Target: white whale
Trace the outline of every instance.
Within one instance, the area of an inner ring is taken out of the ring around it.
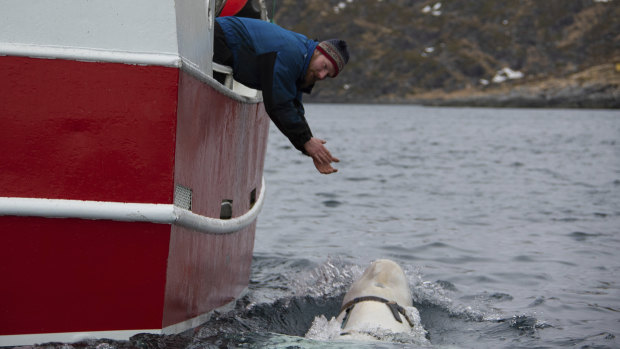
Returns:
[[[412,305],[412,297],[407,278],[401,267],[393,261],[385,259],[373,261],[358,280],[354,282],[344,297],[340,311],[337,317],[328,321],[323,315],[315,317],[314,322],[304,337],[312,339],[331,341],[335,340],[356,341],[392,341],[422,345],[430,344],[427,338],[427,333],[422,325],[418,310]]]
[[[425,332],[421,327],[418,310],[412,305],[412,297],[407,278],[401,267],[393,261],[385,259],[373,261],[359,279],[354,282],[344,297],[340,313],[336,319],[341,325],[340,337],[344,339],[373,340],[386,333],[403,333],[408,334]]]

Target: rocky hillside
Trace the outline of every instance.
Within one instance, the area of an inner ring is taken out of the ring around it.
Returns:
[[[275,4],[274,22],[284,27],[318,39],[337,37],[347,40],[352,57],[346,68],[337,79],[318,84],[306,101],[321,102],[369,102],[513,106],[620,107],[620,14],[620,0],[286,0],[265,0],[269,10]]]

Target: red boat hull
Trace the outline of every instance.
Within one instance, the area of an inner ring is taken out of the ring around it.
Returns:
[[[269,121],[261,103],[240,101],[220,92],[209,83],[179,68],[4,56],[0,56],[1,95],[0,112],[0,197],[36,198],[173,205],[175,184],[192,189],[192,213],[219,219],[222,200],[232,200],[233,218],[248,212],[260,192]],[[207,234],[172,224],[64,218],[0,216],[0,274],[3,281],[0,293],[0,345],[10,343],[1,339],[30,334],[123,331],[163,331],[196,319],[233,300],[247,287],[253,250],[255,223],[230,234]]]

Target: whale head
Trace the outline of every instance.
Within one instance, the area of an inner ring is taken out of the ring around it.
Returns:
[[[411,293],[406,275],[402,269],[396,262],[386,259],[379,259],[370,264],[359,279],[354,282],[344,297],[343,305],[358,297],[367,296],[378,296],[397,303],[402,306],[412,306],[412,302]]]

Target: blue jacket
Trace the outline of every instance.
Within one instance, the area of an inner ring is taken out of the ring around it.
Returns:
[[[296,148],[304,153],[303,145],[313,136],[306,121],[302,101],[302,92],[310,93],[312,87],[302,91],[301,86],[314,51],[318,43],[300,34],[282,28],[274,24],[255,19],[236,17],[218,17],[217,21],[224,33],[226,43],[233,55],[233,77],[242,84],[262,91],[264,104],[267,112],[274,123],[289,139]]]

